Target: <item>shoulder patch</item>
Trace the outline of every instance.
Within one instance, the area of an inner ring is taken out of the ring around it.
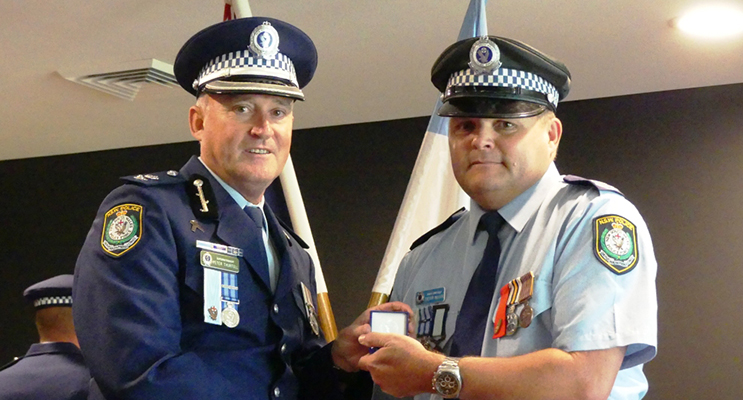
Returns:
[[[119,257],[131,249],[138,244],[141,238],[143,230],[143,220],[144,209],[142,205],[130,203],[115,206],[105,213],[103,224],[101,244],[103,250],[108,254],[115,257]]]
[[[598,260],[611,271],[619,275],[630,272],[636,265],[639,252],[635,225],[628,220],[618,215],[606,215],[595,218],[593,222],[594,238],[594,253]]]
[[[466,210],[463,206],[449,217],[449,218],[439,225],[426,233],[414,241],[409,249],[412,250],[417,247],[424,243],[436,234],[448,228],[462,216]]]
[[[287,240],[289,240],[289,235],[297,241],[301,247],[305,249],[309,249],[309,245],[304,242],[302,238],[295,232],[291,228],[291,227],[279,218],[276,219],[284,230],[284,234],[287,236]],[[289,241],[289,245],[291,246],[291,241]]]
[[[589,185],[594,187],[599,190],[610,191],[623,195],[623,193],[616,188],[610,185],[600,181],[588,179],[573,175],[566,175],[563,177],[563,181],[570,184],[580,184]]]
[[[126,176],[119,178],[125,181],[143,186],[151,186],[167,184],[172,184],[184,182],[186,179],[178,171],[170,170],[171,171],[146,174],[141,174],[129,176]]]

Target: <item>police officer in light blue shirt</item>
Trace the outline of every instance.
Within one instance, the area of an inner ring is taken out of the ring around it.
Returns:
[[[462,398],[639,399],[649,388],[641,367],[655,356],[657,343],[656,263],[649,231],[639,212],[617,189],[600,182],[560,174],[554,162],[562,134],[562,123],[553,113],[570,88],[570,73],[562,63],[519,41],[492,36],[460,41],[446,49],[433,66],[432,82],[443,94],[439,115],[449,117],[449,143],[452,166],[458,183],[472,199],[469,211],[461,211],[417,241],[401,263],[390,298],[408,303],[417,315],[417,339],[393,334],[371,333],[360,338],[362,344],[382,348],[361,359],[361,368],[369,370],[377,385],[374,399],[415,395],[415,399]]]

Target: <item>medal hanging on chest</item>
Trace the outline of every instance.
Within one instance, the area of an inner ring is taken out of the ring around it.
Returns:
[[[511,281],[500,290],[501,295],[499,304],[494,317],[494,339],[506,336],[511,336],[517,333],[519,328],[527,328],[531,324],[533,317],[533,308],[528,304],[533,294],[533,287],[534,275],[532,271],[518,278]]]
[[[201,249],[199,256],[200,264],[203,268],[204,322],[216,325],[224,325],[230,328],[236,327],[240,321],[238,310],[239,305],[238,288],[239,261],[238,254],[242,254],[241,249],[208,242],[198,241],[196,246]]]

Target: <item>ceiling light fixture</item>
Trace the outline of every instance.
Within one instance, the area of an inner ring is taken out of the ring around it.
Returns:
[[[721,5],[708,5],[697,8],[691,10],[682,16],[671,21],[672,25],[676,27],[682,31],[695,36],[711,38],[721,38],[734,36],[743,33],[743,10],[731,6]]]

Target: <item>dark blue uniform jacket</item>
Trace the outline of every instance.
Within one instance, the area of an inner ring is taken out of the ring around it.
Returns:
[[[33,344],[24,357],[11,366],[0,371],[0,400],[82,400],[87,399],[90,376],[81,352],[74,344],[63,342]]]
[[[175,177],[165,173],[136,178],[111,192],[102,204],[77,261],[74,290],[74,320],[82,349],[97,387],[107,399],[212,399],[331,398],[324,390],[333,386],[329,348],[322,335],[313,333],[303,300],[300,281],[311,290],[313,303],[317,300],[312,260],[292,233],[280,226],[267,204],[265,208],[270,234],[280,258],[280,271],[275,295],[271,292],[263,252],[259,246],[261,234],[245,213],[194,156]],[[203,307],[203,268],[200,263],[197,239],[243,249],[238,272],[239,324],[235,328],[205,323]],[[102,239],[106,211],[123,204],[141,205],[141,235],[136,243],[118,256],[103,250]],[[208,199],[212,215],[202,213],[189,200],[193,174],[204,176],[214,195]]]

